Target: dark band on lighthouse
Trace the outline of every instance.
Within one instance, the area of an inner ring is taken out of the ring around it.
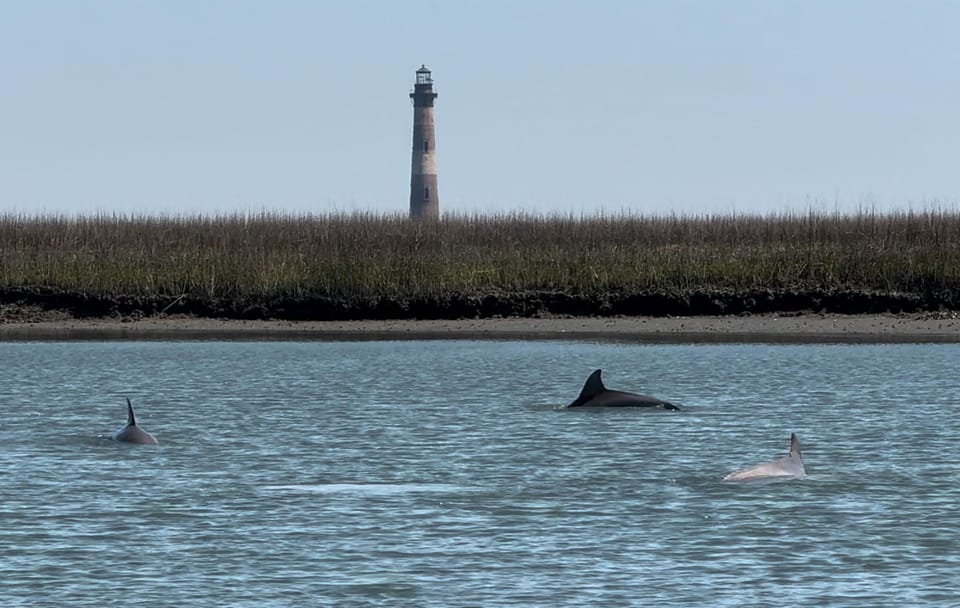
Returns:
[[[410,93],[414,109],[410,200],[410,216],[415,219],[434,219],[439,217],[439,202],[435,153],[435,133],[433,107],[437,95],[434,90],[430,71],[423,65],[417,70],[414,91]]]

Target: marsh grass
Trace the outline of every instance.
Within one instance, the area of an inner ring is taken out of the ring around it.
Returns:
[[[50,288],[81,293],[141,295],[182,295],[216,298],[260,298],[322,295],[349,299],[430,297],[546,291],[580,294],[746,290],[844,290],[899,293],[960,288],[960,213],[935,210],[922,212],[835,214],[656,216],[538,216],[534,215],[448,216],[435,223],[418,223],[401,216],[365,214],[300,215],[150,216],[104,215],[82,216],[0,214],[0,288]]]

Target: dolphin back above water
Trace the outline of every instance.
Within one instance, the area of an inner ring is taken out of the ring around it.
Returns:
[[[761,464],[729,474],[722,479],[726,481],[746,481],[762,480],[775,481],[807,477],[806,474],[799,441],[795,433],[791,433],[790,453],[786,457]]]
[[[607,389],[604,385],[601,378],[601,370],[597,369],[587,379],[577,399],[566,407],[638,407],[676,411],[680,411],[680,407],[671,403],[649,396]]]
[[[128,397],[127,399],[128,411],[127,424],[118,430],[110,437],[117,441],[136,444],[153,445],[159,444],[157,439],[137,425],[133,407]]]

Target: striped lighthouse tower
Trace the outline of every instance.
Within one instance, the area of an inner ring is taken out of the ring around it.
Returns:
[[[414,219],[437,219],[439,215],[439,202],[435,153],[435,133],[433,107],[437,95],[434,91],[430,70],[423,65],[417,70],[414,90],[410,94],[414,109],[410,201],[410,216]]]

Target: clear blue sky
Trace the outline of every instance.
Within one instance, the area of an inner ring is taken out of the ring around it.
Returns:
[[[480,1],[0,0],[0,210],[23,212],[211,213],[268,209],[294,212],[365,211],[406,213],[408,202],[412,113],[408,95],[421,62],[432,69],[439,96],[436,108],[440,209],[453,212],[708,213],[825,209],[958,207],[960,186],[960,1],[856,1]]]

